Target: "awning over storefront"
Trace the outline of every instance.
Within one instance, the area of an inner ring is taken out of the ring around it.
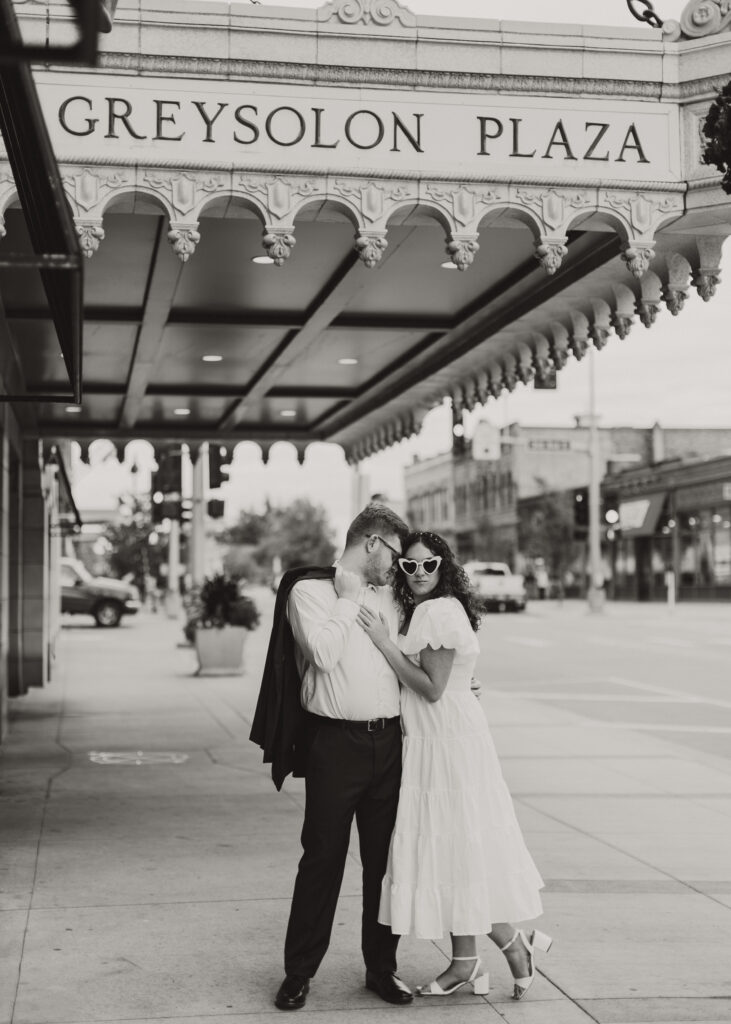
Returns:
[[[666,492],[657,493],[621,502],[619,506],[619,525],[623,538],[628,538],[652,536],[654,533],[665,502]]]

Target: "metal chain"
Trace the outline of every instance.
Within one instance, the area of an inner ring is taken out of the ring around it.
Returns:
[[[627,5],[631,13],[637,20],[646,22],[653,27],[659,28],[663,28],[663,21],[654,10],[654,4],[649,0],[627,0]]]

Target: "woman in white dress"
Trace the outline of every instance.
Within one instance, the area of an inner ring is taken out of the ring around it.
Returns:
[[[523,839],[482,708],[470,688],[479,646],[475,633],[480,619],[470,582],[445,541],[436,534],[421,531],[407,537],[394,579],[394,593],[405,615],[397,645],[390,640],[386,626],[368,608],[360,608],[358,620],[399,676],[402,687],[403,769],[398,812],[382,889],[379,920],[400,935],[411,934],[433,941],[451,933],[453,958],[448,968],[430,984],[416,989],[419,995],[444,996],[470,984],[476,994],[487,994],[488,980],[477,954],[476,935],[487,933],[506,955],[514,981],[513,999],[523,998],[535,976],[535,949],[548,950],[551,939],[536,930],[529,937],[507,921],[532,919],[543,913],[539,891],[544,885]]]

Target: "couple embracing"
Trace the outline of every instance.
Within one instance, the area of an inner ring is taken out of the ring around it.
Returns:
[[[412,532],[388,506],[371,504],[350,524],[342,557],[334,569],[303,568],[285,573],[278,592],[271,640],[251,736],[263,749],[278,788],[288,770],[305,776],[306,800],[300,859],[285,942],[285,976],[274,1001],[279,1010],[301,1009],[329,942],[346,861],[353,817],[358,827],[363,885],[362,942],[367,988],[389,1003],[408,1004],[414,995],[397,974],[396,949],[401,934],[432,940],[451,934],[452,960],[444,972],[415,991],[421,996],[446,996],[469,984],[476,994],[487,994],[488,982],[477,953],[476,936],[487,934],[505,954],[513,979],[513,997],[520,1000],[535,977],[535,949],[547,950],[551,942],[542,932],[525,933],[508,922],[540,916],[542,880],[524,843],[483,712],[470,686],[479,649],[476,634],[480,619],[469,582],[444,539],[430,532]]]

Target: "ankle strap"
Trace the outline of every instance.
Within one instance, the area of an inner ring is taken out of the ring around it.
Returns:
[[[500,951],[503,952],[509,948],[518,938],[521,934],[519,929],[516,929],[515,933],[509,941],[504,946],[500,947]]]

